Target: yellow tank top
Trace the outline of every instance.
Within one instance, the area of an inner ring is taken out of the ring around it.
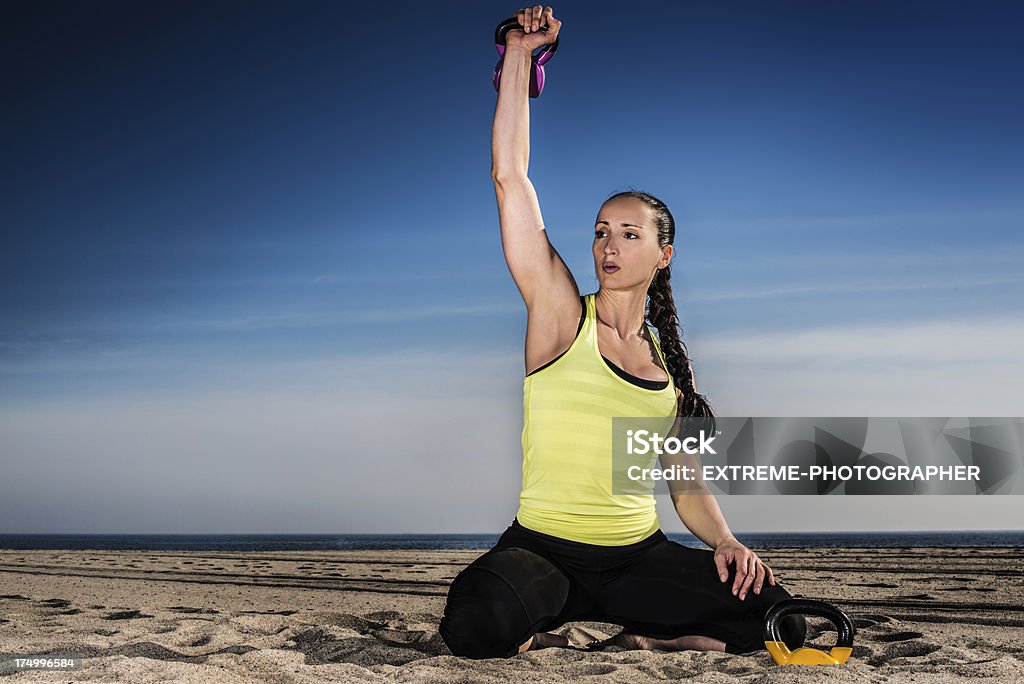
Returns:
[[[642,540],[660,528],[653,494],[633,495],[612,494],[612,417],[674,417],[676,412],[675,386],[670,373],[668,385],[662,389],[645,389],[615,374],[602,357],[598,345],[594,294],[585,295],[585,320],[572,346],[558,359],[524,378],[523,480],[517,519],[524,527],[564,539],[604,546],[628,545]],[[658,340],[650,333],[663,368],[668,369]]]

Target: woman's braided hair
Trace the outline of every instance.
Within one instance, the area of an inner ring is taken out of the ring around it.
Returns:
[[[682,330],[678,318],[670,282],[670,266],[658,270],[648,290],[648,303],[646,317],[657,330],[660,346],[665,358],[668,370],[681,394],[677,412],[678,416],[714,419],[714,414],[709,402],[705,396],[697,392],[694,376],[686,346],[682,339]],[[675,223],[672,214],[663,202],[647,193],[635,190],[613,194],[606,202],[619,198],[628,197],[639,199],[651,208],[656,222],[659,248],[672,244],[675,236]]]

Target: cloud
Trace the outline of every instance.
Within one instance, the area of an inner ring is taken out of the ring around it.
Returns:
[[[791,363],[833,367],[841,367],[847,364],[866,362],[914,366],[930,364],[938,370],[948,370],[947,365],[968,363],[1017,365],[1024,362],[1020,352],[1024,347],[1024,322],[1017,318],[939,320],[913,323],[822,327],[802,330],[710,337],[701,339],[701,346],[705,350],[705,358],[719,362],[763,364]]]
[[[470,353],[427,349],[401,354],[365,353],[285,361],[267,361],[226,370],[185,392],[161,392],[159,388],[43,403],[18,402],[0,410],[5,477],[0,483],[0,531],[45,532],[498,532],[514,516],[521,479],[522,351]],[[1007,354],[1024,342],[1024,324],[999,319],[892,326],[850,326],[732,338],[694,339],[698,379],[722,415],[1021,415],[1024,379],[1020,360]],[[761,503],[736,496],[723,502],[733,530],[806,529],[808,510],[814,511],[813,529],[1005,528],[1006,507],[958,501],[957,506],[900,503],[908,513],[894,521],[887,502],[836,502],[775,497]],[[665,529],[683,531],[666,502],[658,502]],[[19,483],[47,481],[47,498]],[[967,353],[969,363],[954,362]]]
[[[891,226],[903,229],[910,225],[930,226],[956,224],[966,226],[977,225],[983,223],[987,225],[1017,225],[1024,217],[1024,209],[1012,208],[1000,208],[983,210],[971,209],[965,210],[945,209],[941,211],[891,212],[868,214],[830,215],[797,215],[767,218],[755,218],[736,220],[703,219],[686,223],[700,233],[731,233],[755,231],[776,234],[786,231],[841,229],[854,230],[858,228]]]
[[[526,312],[521,301],[509,301],[505,297],[503,302],[472,303],[410,307],[395,307],[391,306],[297,311],[285,304],[281,305],[282,312],[250,315],[196,316],[154,314],[143,319],[119,317],[100,322],[93,321],[71,325],[58,325],[47,330],[36,330],[0,341],[0,352],[53,351],[59,345],[79,345],[89,341],[88,337],[107,338],[113,335],[151,335],[156,336],[180,333],[229,332],[243,333],[260,331],[331,327],[362,326],[369,324],[403,323],[410,321],[441,321],[464,318],[517,315]],[[66,337],[71,333],[77,333],[77,337]]]
[[[369,323],[404,322],[414,320],[434,320],[472,316],[486,316],[505,315],[522,312],[523,307],[520,302],[508,303],[492,303],[369,309],[360,309],[296,312],[227,318],[181,319],[153,324],[155,329],[178,327],[199,330],[244,331],[267,329],[348,325],[359,325]]]
[[[925,292],[1009,285],[1024,286],[1024,277],[1016,274],[1002,276],[967,278],[955,275],[943,277],[925,278],[915,278],[911,280],[880,282],[876,279],[857,280],[844,283],[837,283],[831,278],[817,284],[777,287],[763,286],[741,290],[725,291],[712,290],[704,294],[695,294],[686,296],[686,302],[713,302],[733,300],[747,300],[777,298],[796,296],[823,296],[846,294]]]
[[[311,285],[319,285],[340,284],[351,285],[389,283],[400,281],[405,282],[409,281],[421,283],[425,282],[448,281],[479,282],[496,276],[495,271],[459,271],[448,268],[429,267],[422,265],[418,265],[422,270],[418,271],[411,268],[414,264],[409,264],[407,268],[368,273],[364,271],[355,270],[342,273],[321,273],[307,282]]]
[[[0,483],[0,531],[161,532],[327,532],[391,530],[488,530],[507,523],[519,486],[522,415],[521,354],[416,352],[404,355],[364,354],[304,361],[266,363],[257,370],[182,392],[161,392],[158,388],[62,401],[13,403],[0,410],[5,478]],[[22,483],[48,481],[48,496],[43,498]],[[506,504],[481,511],[498,499]]]
[[[806,416],[856,415],[873,416],[1024,416],[1024,359],[1018,351],[1024,347],[1024,321],[1008,318],[967,318],[904,324],[833,326],[806,330],[696,337],[688,343],[701,391],[707,393],[721,415]]]

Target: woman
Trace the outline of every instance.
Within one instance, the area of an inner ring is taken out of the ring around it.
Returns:
[[[532,51],[556,39],[562,23],[540,4],[516,13],[522,29],[508,32],[492,138],[493,169],[505,258],[528,309],[524,384],[523,483],[518,514],[494,547],[463,570],[451,584],[439,633],[454,654],[474,658],[501,657],[552,646],[575,648],[565,637],[546,632],[574,619],[610,622],[626,627],[617,637],[585,646],[589,651],[611,644],[627,648],[716,650],[739,653],[763,648],[763,618],[770,606],[791,595],[777,584],[769,567],[732,535],[711,492],[672,496],[682,523],[715,551],[691,549],[668,540],[660,529],[653,496],[624,496],[611,488],[610,420],[614,417],[713,416],[705,397],[697,393],[685,345],[681,342],[669,278],[675,223],[665,204],[643,192],[621,192],[604,202],[596,219],[593,254],[599,290],[581,297],[572,275],[547,239],[535,190],[527,176],[529,149],[528,89]],[[782,634],[791,650],[804,644],[805,624],[800,615],[783,619]],[[650,319],[658,330],[659,342],[644,321],[648,297]]]

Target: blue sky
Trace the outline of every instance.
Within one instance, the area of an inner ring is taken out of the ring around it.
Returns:
[[[502,258],[490,169],[494,25],[517,8],[491,3],[220,2],[21,2],[9,4],[3,37],[9,65],[4,109],[4,249],[0,255],[0,435],[4,462],[26,478],[57,469],[95,483],[44,514],[35,498],[0,487],[2,531],[492,531],[512,519],[518,487],[525,311]],[[531,166],[548,233],[585,293],[597,289],[589,249],[595,215],[608,194],[634,185],[666,200],[679,224],[672,280],[700,386],[723,415],[1022,415],[1024,138],[1020,4],[1010,2],[807,2],[567,2],[553,7],[564,28],[543,96],[531,102]],[[381,446],[352,437],[367,425],[388,426],[392,459],[412,483],[403,508],[368,496],[365,478],[402,490],[360,458]],[[154,505],[142,516],[128,498],[100,508],[117,483]],[[452,471],[491,485],[469,494],[451,486]],[[737,502],[734,528],[757,529],[760,519]],[[244,501],[230,475],[242,469],[256,498]],[[321,480],[314,485],[293,476],[297,466]],[[480,464],[481,441],[494,461]]]

